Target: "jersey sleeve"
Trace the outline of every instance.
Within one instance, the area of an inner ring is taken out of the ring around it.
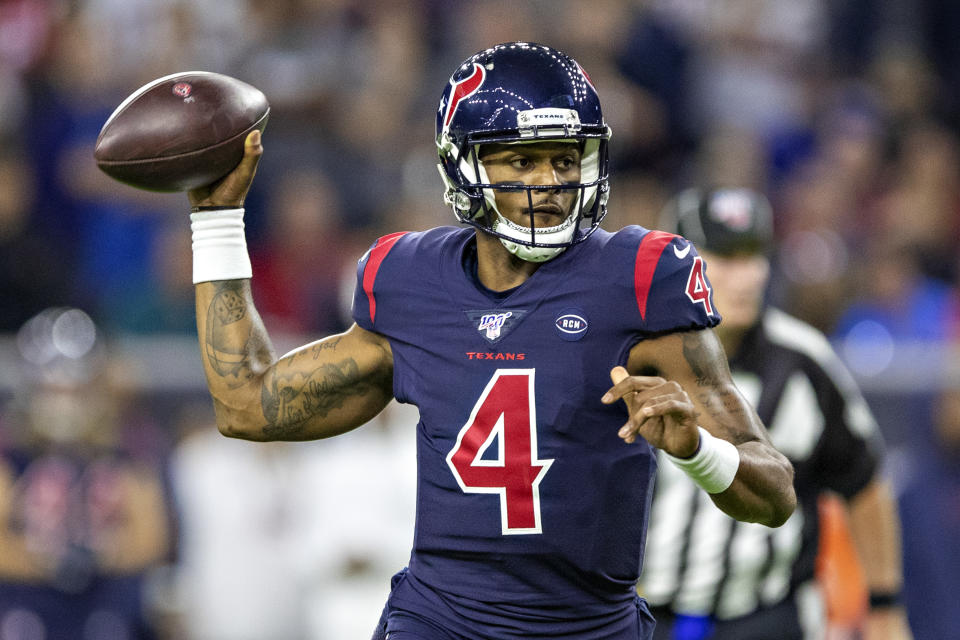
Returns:
[[[712,289],[707,276],[707,265],[691,242],[677,235],[659,231],[646,231],[635,245],[635,256],[633,260],[633,289],[636,302],[636,309],[644,333],[653,334],[713,327],[720,322],[721,317],[714,304]]]
[[[357,278],[352,307],[352,315],[355,322],[361,327],[369,331],[377,331],[376,325],[378,296],[383,288],[383,278],[378,278],[385,261],[399,239],[403,237],[408,232],[397,232],[379,238],[358,261]]]

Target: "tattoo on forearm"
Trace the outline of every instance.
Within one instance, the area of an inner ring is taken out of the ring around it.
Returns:
[[[222,378],[229,388],[235,388],[244,384],[252,375],[254,361],[270,360],[270,349],[261,337],[257,337],[249,326],[246,335],[238,334],[236,328],[227,331],[225,328],[248,318],[247,299],[241,283],[232,281],[225,281],[217,285],[217,290],[208,307],[204,340],[204,352],[210,369]]]
[[[243,319],[246,315],[246,308],[242,294],[238,290],[222,287],[212,300],[211,307],[218,321],[222,325],[228,325]]]
[[[381,390],[388,381],[385,376],[369,376],[362,379],[355,359],[348,358],[339,362],[324,364],[305,377],[302,371],[276,370],[264,380],[261,393],[261,406],[269,424],[263,428],[266,435],[279,438],[295,436],[305,428],[305,423],[314,416],[324,417],[334,410],[341,408],[349,398],[365,396],[374,391]]]
[[[727,439],[737,444],[755,439],[752,434],[744,432],[734,425],[743,422],[745,411],[743,401],[735,389],[730,386],[725,354],[696,334],[683,335],[682,349],[684,357],[695,374],[697,388],[695,392],[698,402],[720,427],[725,430]]]
[[[756,439],[752,433],[746,432],[737,425],[745,419],[745,410],[741,399],[737,393],[726,385],[719,385],[715,387],[705,388],[697,394],[697,400],[718,426],[723,429],[725,438],[737,445]]]

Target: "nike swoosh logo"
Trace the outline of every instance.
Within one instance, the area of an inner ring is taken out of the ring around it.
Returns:
[[[685,258],[688,254],[692,245],[687,244],[682,250],[678,249],[676,245],[671,245],[676,257],[681,260]]]

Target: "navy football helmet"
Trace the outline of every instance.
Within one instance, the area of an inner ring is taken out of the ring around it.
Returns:
[[[577,62],[558,50],[535,43],[514,42],[497,45],[482,51],[465,60],[452,75],[439,103],[436,128],[436,140],[440,161],[438,167],[446,188],[444,199],[459,220],[499,237],[508,250],[523,259],[536,262],[548,260],[572,245],[585,239],[597,228],[605,214],[609,188],[607,147],[611,132],[603,118],[598,95],[589,78]],[[479,156],[479,145],[491,143],[523,144],[545,140],[572,140],[581,146],[581,182],[559,185],[491,184]],[[561,224],[548,228],[534,229],[532,204],[533,191],[565,189],[578,191],[570,215]],[[508,220],[496,209],[494,190],[526,191],[530,209],[530,227],[524,227]]]

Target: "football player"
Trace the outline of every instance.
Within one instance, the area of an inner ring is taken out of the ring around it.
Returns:
[[[222,434],[252,440],[304,440],[331,437],[364,424],[394,398],[419,408],[417,525],[409,566],[397,574],[377,634],[395,640],[546,638],[649,639],[654,622],[645,604],[635,593],[656,468],[655,449],[663,449],[730,516],[775,527],[787,520],[795,505],[791,464],[771,446],[761,422],[731,381],[725,356],[711,328],[719,322],[702,258],[682,237],[631,226],[614,234],[598,229],[608,203],[608,129],[591,79],[572,58],[547,46],[518,42],[498,45],[473,55],[455,70],[442,95],[437,113],[436,137],[446,201],[462,226],[383,236],[360,259],[351,328],[277,358],[253,303],[243,227],[243,201],[262,151],[258,132],[250,135],[242,164],[220,183],[191,192],[198,331],[203,362]]]

